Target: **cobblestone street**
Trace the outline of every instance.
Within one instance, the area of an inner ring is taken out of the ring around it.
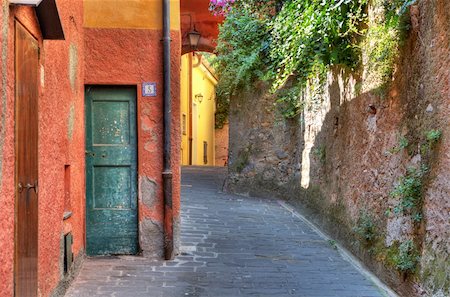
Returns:
[[[280,296],[361,297],[390,296],[382,288],[343,257],[336,247],[313,229],[302,217],[291,211],[282,203],[276,200],[249,198],[220,193],[222,182],[220,169],[204,168],[183,168],[182,193],[181,254],[172,261],[153,261],[140,257],[131,256],[92,258],[86,259],[80,273],[67,293],[66,297],[99,296],[128,296],[132,297],[149,296],[212,296],[216,297],[229,296]]]

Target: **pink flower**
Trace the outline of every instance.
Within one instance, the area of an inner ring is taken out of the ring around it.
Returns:
[[[213,15],[218,16],[216,15],[221,15],[226,16],[232,9],[232,4],[235,3],[236,0],[210,0],[209,10],[211,11]]]

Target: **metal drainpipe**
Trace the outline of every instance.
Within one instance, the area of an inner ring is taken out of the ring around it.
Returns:
[[[193,160],[192,155],[193,135],[193,131],[192,126],[193,120],[192,115],[193,117],[192,109],[193,105],[192,98],[193,94],[192,87],[192,73],[193,75],[192,68],[192,55],[189,54],[189,63],[188,65],[189,69],[188,73],[189,77],[188,80],[189,90],[188,94],[189,98],[188,109],[189,107],[189,131],[188,135],[189,145],[189,165],[193,165],[192,160]]]
[[[172,201],[172,180],[171,157],[171,88],[170,45],[170,0],[163,0],[163,83],[164,117],[164,140],[163,163],[164,167],[162,175],[163,179],[164,203],[164,251],[165,259],[168,260],[172,259],[173,255],[173,224]]]

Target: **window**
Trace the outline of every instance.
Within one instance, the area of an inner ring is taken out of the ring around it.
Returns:
[[[185,135],[186,135],[187,127],[186,114],[182,114],[182,134]]]
[[[203,143],[203,161],[205,165],[208,163],[207,148],[207,143],[205,140]]]

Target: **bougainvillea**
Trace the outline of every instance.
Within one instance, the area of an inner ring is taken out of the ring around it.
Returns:
[[[226,15],[231,11],[232,7],[232,6],[235,2],[235,0],[210,0],[210,3],[209,8],[212,13],[217,16],[218,15]]]

